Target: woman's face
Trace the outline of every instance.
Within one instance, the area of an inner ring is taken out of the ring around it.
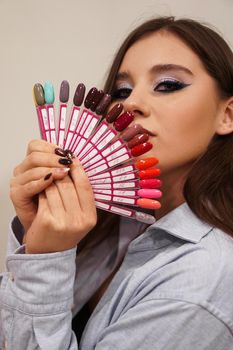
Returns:
[[[198,56],[175,35],[164,32],[158,32],[149,35],[135,43],[127,52],[120,67],[114,94],[116,99],[123,102],[125,109],[133,112],[135,116],[134,123],[139,123],[155,135],[149,138],[155,147],[144,157],[154,155],[159,159],[159,165],[163,175],[169,174],[174,171],[186,170],[193,162],[206,148],[216,131],[220,102],[214,80],[207,74]]]

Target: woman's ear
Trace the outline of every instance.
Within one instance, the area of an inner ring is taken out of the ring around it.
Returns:
[[[228,99],[228,100],[224,102],[222,110],[220,114],[219,119],[217,124],[216,133],[220,135],[225,135],[230,133],[233,132],[233,97],[232,97]]]

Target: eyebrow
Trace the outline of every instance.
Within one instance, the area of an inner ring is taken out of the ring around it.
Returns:
[[[193,77],[193,73],[187,68],[183,66],[175,64],[159,64],[154,66],[150,69],[150,73],[157,74],[165,73],[173,71],[179,71],[184,72],[189,75]],[[118,72],[116,79],[117,80],[122,80],[127,79],[131,76],[130,75],[128,72]]]
[[[176,70],[177,71],[181,71],[186,73],[192,76],[193,76],[193,73],[187,68],[181,65],[173,64],[160,64],[153,66],[150,70],[150,72],[155,73],[163,73]]]

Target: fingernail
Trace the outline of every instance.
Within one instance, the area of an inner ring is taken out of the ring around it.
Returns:
[[[117,118],[114,123],[114,126],[117,131],[123,131],[134,119],[134,115],[130,112],[127,111]]]
[[[44,178],[45,181],[49,179],[52,175],[52,173],[48,173]]]
[[[162,183],[163,182],[159,179],[142,179],[144,180],[140,180],[139,183],[140,188],[157,188],[161,187]]]
[[[71,159],[75,158],[74,154],[71,150],[67,149],[66,148],[65,153],[67,158],[71,160]]]
[[[102,90],[98,90],[96,94],[94,95],[92,100],[91,103],[90,107],[91,111],[95,111],[96,108],[98,104],[101,100],[104,95],[104,92]]]
[[[121,103],[117,103],[119,104],[114,105],[108,113],[107,112],[106,119],[108,123],[110,123],[114,122],[116,118],[120,115],[123,109],[123,105]]]
[[[54,102],[55,97],[54,96],[54,88],[51,82],[50,81],[46,81],[44,85],[44,94],[45,100],[47,104],[53,104]]]
[[[94,97],[98,92],[97,88],[94,87],[90,89],[84,101],[84,105],[86,108],[90,108],[92,102]]]
[[[71,165],[73,163],[71,159],[64,158],[60,158],[58,161],[60,164],[65,165]]]
[[[145,133],[143,134],[139,134],[137,135],[132,139],[128,142],[128,146],[130,149],[138,145],[148,141],[149,137],[147,133],[146,135]]]
[[[145,143],[138,145],[132,148],[131,151],[132,156],[136,157],[141,155],[147,152],[152,149],[153,145],[149,142],[145,142]]]
[[[66,152],[67,151],[60,148],[55,148],[55,154],[62,157],[66,157],[67,152],[66,154]]]
[[[96,108],[96,114],[101,115],[103,114],[110,104],[111,102],[111,96],[109,94],[105,94],[101,100]]]
[[[79,83],[77,87],[74,95],[73,102],[75,106],[81,106],[83,102],[85,94],[85,89],[86,91],[85,85],[83,83]]]
[[[70,168],[55,168],[54,170],[54,174],[58,174],[56,175],[68,173],[70,170]]]
[[[63,80],[60,87],[60,91],[59,98],[60,102],[65,103],[67,103],[69,99],[69,85],[68,81],[64,80]]]
[[[162,196],[162,192],[160,190],[154,189],[141,189],[137,191],[137,195],[140,197],[149,198],[156,198],[156,199],[161,197]]]
[[[157,209],[161,208],[161,206],[160,202],[159,202],[155,200],[144,198],[142,198],[137,200],[137,205],[142,208],[149,209]]]
[[[161,173],[160,169],[154,168],[150,169],[148,169],[140,171],[139,170],[138,176],[139,174],[140,179],[150,179],[154,177],[159,176]]]
[[[157,164],[158,163],[158,159],[154,157],[150,157],[150,158],[141,159],[136,161],[136,164],[135,164],[138,170],[144,170],[153,166]]]
[[[122,132],[121,136],[124,141],[128,141],[132,139],[135,135],[139,134],[144,133],[144,131],[143,127],[139,124],[134,124],[136,125],[131,126]]]
[[[37,83],[38,84],[35,84],[33,89],[34,95],[34,97],[36,101],[37,105],[41,106],[45,104],[44,91],[43,86],[41,84]]]

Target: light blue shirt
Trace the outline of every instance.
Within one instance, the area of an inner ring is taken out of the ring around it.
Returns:
[[[127,219],[122,219],[119,237],[111,234],[94,251],[81,253],[76,256],[76,249],[50,254],[26,255],[12,231],[10,231],[9,252],[7,259],[7,271],[2,275],[0,292],[1,310],[0,335],[0,349],[19,350],[95,350],[151,350],[233,350],[233,239],[222,231],[200,221],[190,210],[187,205],[183,204],[152,225],[142,234],[137,237],[142,225]],[[71,327],[72,312],[76,314],[117,265],[125,254],[123,263],[96,307],[85,329],[79,346]]]

